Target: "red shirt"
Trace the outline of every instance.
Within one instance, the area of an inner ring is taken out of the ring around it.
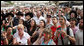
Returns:
[[[57,27],[51,26],[52,34],[52,38],[55,42],[57,46],[58,42],[58,40],[55,41],[54,38],[55,37],[54,34],[57,28],[59,28],[59,26]]]
[[[54,34],[57,28],[58,27],[51,26],[52,34],[52,40],[54,38]]]
[[[1,45],[3,45],[4,44],[2,40],[1,41]]]

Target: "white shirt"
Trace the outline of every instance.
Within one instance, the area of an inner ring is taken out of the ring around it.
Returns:
[[[41,16],[39,18],[35,17],[32,18],[36,21],[36,24],[39,25],[40,20],[44,20],[45,22],[45,18]]]
[[[24,34],[21,40],[18,34],[18,32],[16,32],[13,37],[17,39],[16,40],[17,42],[21,42],[21,45],[28,45],[27,42],[27,41],[30,37],[30,35],[28,33],[24,32]]]
[[[76,45],[83,45],[83,30],[80,30],[80,29],[76,31],[75,35],[76,41]]]

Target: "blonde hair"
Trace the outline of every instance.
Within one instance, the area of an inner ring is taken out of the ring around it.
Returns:
[[[24,25],[23,24],[19,24],[17,28],[21,28],[24,29]]]

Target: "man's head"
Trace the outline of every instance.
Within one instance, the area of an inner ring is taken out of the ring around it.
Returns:
[[[41,12],[39,9],[37,12],[37,17],[40,17],[42,13]]]
[[[75,18],[71,18],[70,20],[70,24],[73,25],[75,25],[77,20]]]
[[[82,29],[83,31],[83,19],[84,18],[80,19],[79,24],[79,29]]]
[[[53,17],[52,18],[52,22],[53,24],[57,24],[58,20],[56,16],[55,16]]]

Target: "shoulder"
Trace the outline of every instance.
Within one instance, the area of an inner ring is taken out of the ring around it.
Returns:
[[[79,30],[77,30],[75,34],[79,34]]]
[[[30,38],[30,35],[28,33],[24,32],[25,37]]]
[[[80,29],[76,26],[75,28],[78,30]]]
[[[52,39],[51,45],[56,45],[54,41]]]
[[[38,17],[34,17],[31,19],[36,19]]]
[[[18,32],[16,32],[13,36],[14,38],[18,36]]]
[[[40,18],[42,19],[46,19],[45,18],[41,16]]]
[[[25,36],[29,36],[29,34],[25,32],[24,31]]]

